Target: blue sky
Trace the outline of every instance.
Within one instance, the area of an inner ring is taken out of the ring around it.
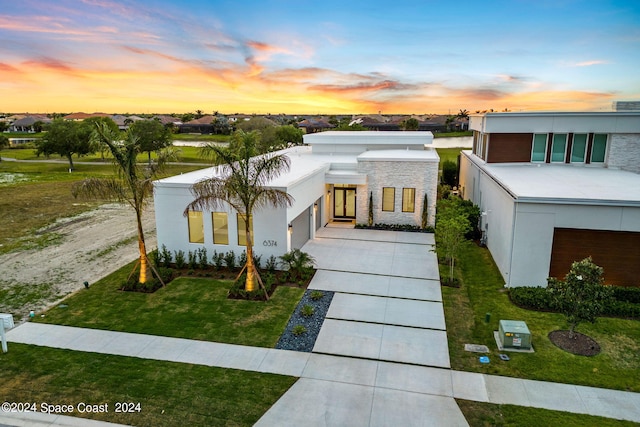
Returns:
[[[0,11],[0,111],[181,112],[197,110],[254,113],[443,113],[467,110],[609,110],[613,100],[640,99],[640,2],[605,1],[403,2],[323,2],[247,1],[243,2],[191,0],[173,1],[61,0],[53,2],[25,0],[3,4]]]

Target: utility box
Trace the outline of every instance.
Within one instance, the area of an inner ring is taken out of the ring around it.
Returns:
[[[531,335],[529,329],[524,321],[504,320],[499,320],[499,338],[503,347],[507,348],[529,350],[531,347]]]
[[[0,313],[0,322],[2,322],[5,330],[13,329],[14,325],[13,316],[10,314],[4,313]]]

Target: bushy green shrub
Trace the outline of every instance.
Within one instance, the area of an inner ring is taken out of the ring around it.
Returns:
[[[266,299],[264,290],[261,288],[249,292],[245,290],[246,274],[242,274],[232,285],[228,292],[228,297],[234,299],[241,299],[257,301],[263,301]]]
[[[238,258],[238,263],[237,261],[238,266],[242,268],[242,267],[246,265],[247,261],[247,255],[246,250],[243,250],[239,257]]]
[[[512,302],[517,306],[528,309],[544,311],[552,311],[552,301],[550,293],[543,287],[530,287],[524,286],[522,287],[517,287],[509,288],[509,295]]]
[[[161,256],[158,258],[161,258],[162,266],[167,267],[169,267],[173,259],[172,254],[167,248],[164,244],[163,244],[160,251]]]
[[[162,267],[157,270],[162,282],[155,276],[150,277],[145,283],[141,283],[138,281],[139,277],[139,267],[130,276],[120,289],[124,291],[128,291],[146,293],[152,293],[163,286],[163,282],[166,286],[174,277],[174,271],[170,268]]]
[[[310,296],[313,301],[317,301],[323,298],[324,294],[322,291],[316,290],[312,292]]]
[[[236,256],[234,252],[232,251],[228,251],[224,256],[224,260],[226,265],[228,269],[232,270],[236,268]]]
[[[266,270],[272,273],[275,272],[278,262],[276,257],[273,255],[271,255],[268,259],[265,266]]]
[[[309,254],[298,249],[295,249],[280,256],[281,264],[287,269],[290,280],[294,281],[298,281],[306,277],[308,272],[313,271],[313,266],[315,263],[315,259]]]
[[[261,263],[262,255],[258,255],[256,256],[254,252],[253,258],[256,269],[260,269],[261,267]]]
[[[625,287],[613,286],[613,294],[615,299],[622,302],[627,302],[635,304],[640,304],[640,287]]]
[[[292,329],[292,333],[296,336],[298,336],[303,334],[307,332],[307,330],[305,326],[303,325],[297,325]]]
[[[301,308],[301,312],[302,316],[307,317],[308,317],[312,316],[315,312],[315,310],[313,306],[306,304]]]
[[[218,271],[222,269],[224,265],[224,253],[222,252],[218,252],[214,250],[213,258],[213,262],[216,270]]]
[[[640,304],[633,303],[626,301],[615,300],[611,300],[606,304],[602,314],[608,316],[626,318],[640,319]]]
[[[192,252],[194,251],[189,250],[188,255],[188,265],[191,270],[195,269],[197,266],[198,265],[197,260],[197,252]]]
[[[180,269],[184,268],[186,264],[185,255],[184,251],[180,250],[176,251],[174,251],[174,255],[176,268]]]
[[[441,183],[447,185],[451,187],[457,186],[458,174],[458,168],[456,163],[450,160],[447,160],[442,163],[442,170]]]
[[[203,247],[197,250],[199,268],[204,269],[208,268],[209,264],[208,256],[206,248]]]

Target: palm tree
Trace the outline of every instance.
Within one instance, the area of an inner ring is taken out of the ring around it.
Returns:
[[[153,192],[153,181],[161,171],[168,160],[174,157],[173,152],[165,150],[159,154],[155,164],[142,166],[137,163],[137,156],[140,152],[137,135],[128,130],[121,142],[121,135],[102,122],[97,122],[94,130],[93,138],[107,145],[113,157],[117,172],[117,176],[109,178],[88,178],[74,184],[72,191],[74,197],[83,196],[91,198],[106,199],[128,203],[135,211],[137,223],[140,268],[139,277],[139,283],[145,283],[149,279],[151,266],[148,260],[142,223],[142,213]]]
[[[191,190],[196,199],[188,205],[184,212],[185,217],[191,211],[214,210],[229,205],[244,217],[246,238],[246,263],[238,278],[246,271],[245,291],[254,291],[262,282],[254,263],[253,250],[253,242],[250,219],[254,211],[270,206],[275,207],[285,207],[293,205],[293,197],[283,190],[267,187],[268,183],[290,168],[290,160],[287,155],[270,153],[259,156],[257,145],[260,138],[258,132],[249,132],[237,131],[233,136],[228,147],[210,144],[202,151],[217,163],[216,176],[204,179],[194,184]]]

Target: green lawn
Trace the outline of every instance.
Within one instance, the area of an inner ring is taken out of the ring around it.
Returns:
[[[503,286],[504,282],[487,249],[481,248],[469,242],[461,251],[457,271],[462,283],[460,288],[442,287],[452,369],[532,379],[640,392],[640,383],[637,379],[637,373],[640,368],[640,325],[639,321],[610,318],[600,318],[596,324],[581,324],[577,330],[592,337],[600,344],[602,351],[599,355],[592,357],[577,356],[559,349],[552,344],[546,336],[553,330],[568,328],[563,315],[521,309],[511,303]],[[509,353],[510,362],[500,362],[493,334],[500,320],[525,320],[531,332],[535,354]],[[485,344],[492,350],[490,356],[492,362],[488,366],[478,363],[478,354],[464,351],[464,343]],[[446,267],[441,266],[441,276],[447,275]],[[484,317],[490,312],[490,322],[486,323]]]
[[[0,353],[0,402],[34,402],[40,411],[42,402],[51,405],[73,405],[75,411],[69,415],[131,425],[155,427],[192,426],[252,426],[296,380],[296,378],[278,375],[118,356],[81,352],[11,343],[7,354]],[[109,412],[101,414],[80,414],[76,407],[81,402],[87,404],[107,404]],[[131,413],[115,413],[117,401],[139,403],[140,411]]]
[[[456,400],[470,426],[474,427],[487,426],[505,426],[529,427],[550,426],[575,427],[593,426],[604,427],[629,427],[638,425],[632,422],[616,420],[608,418],[550,410],[510,405],[501,405],[461,400]]]
[[[130,264],[92,285],[88,290],[84,289],[64,300],[65,308],[55,307],[46,312],[46,316],[36,320],[49,323],[80,327],[194,339],[263,347],[273,347],[284,329],[289,318],[305,289],[285,287],[279,287],[268,302],[237,300],[227,299],[227,292],[231,284],[228,280],[217,280],[206,278],[179,278],[152,294],[125,292],[118,290],[131,271],[134,264]]]
[[[456,132],[435,132],[434,134],[434,138],[456,137],[464,137],[473,136],[473,131],[460,131]]]
[[[452,161],[457,164],[457,158],[461,150],[466,148],[454,147],[456,148],[437,148],[436,150],[440,158],[440,168],[442,168],[442,164],[446,161]]]

